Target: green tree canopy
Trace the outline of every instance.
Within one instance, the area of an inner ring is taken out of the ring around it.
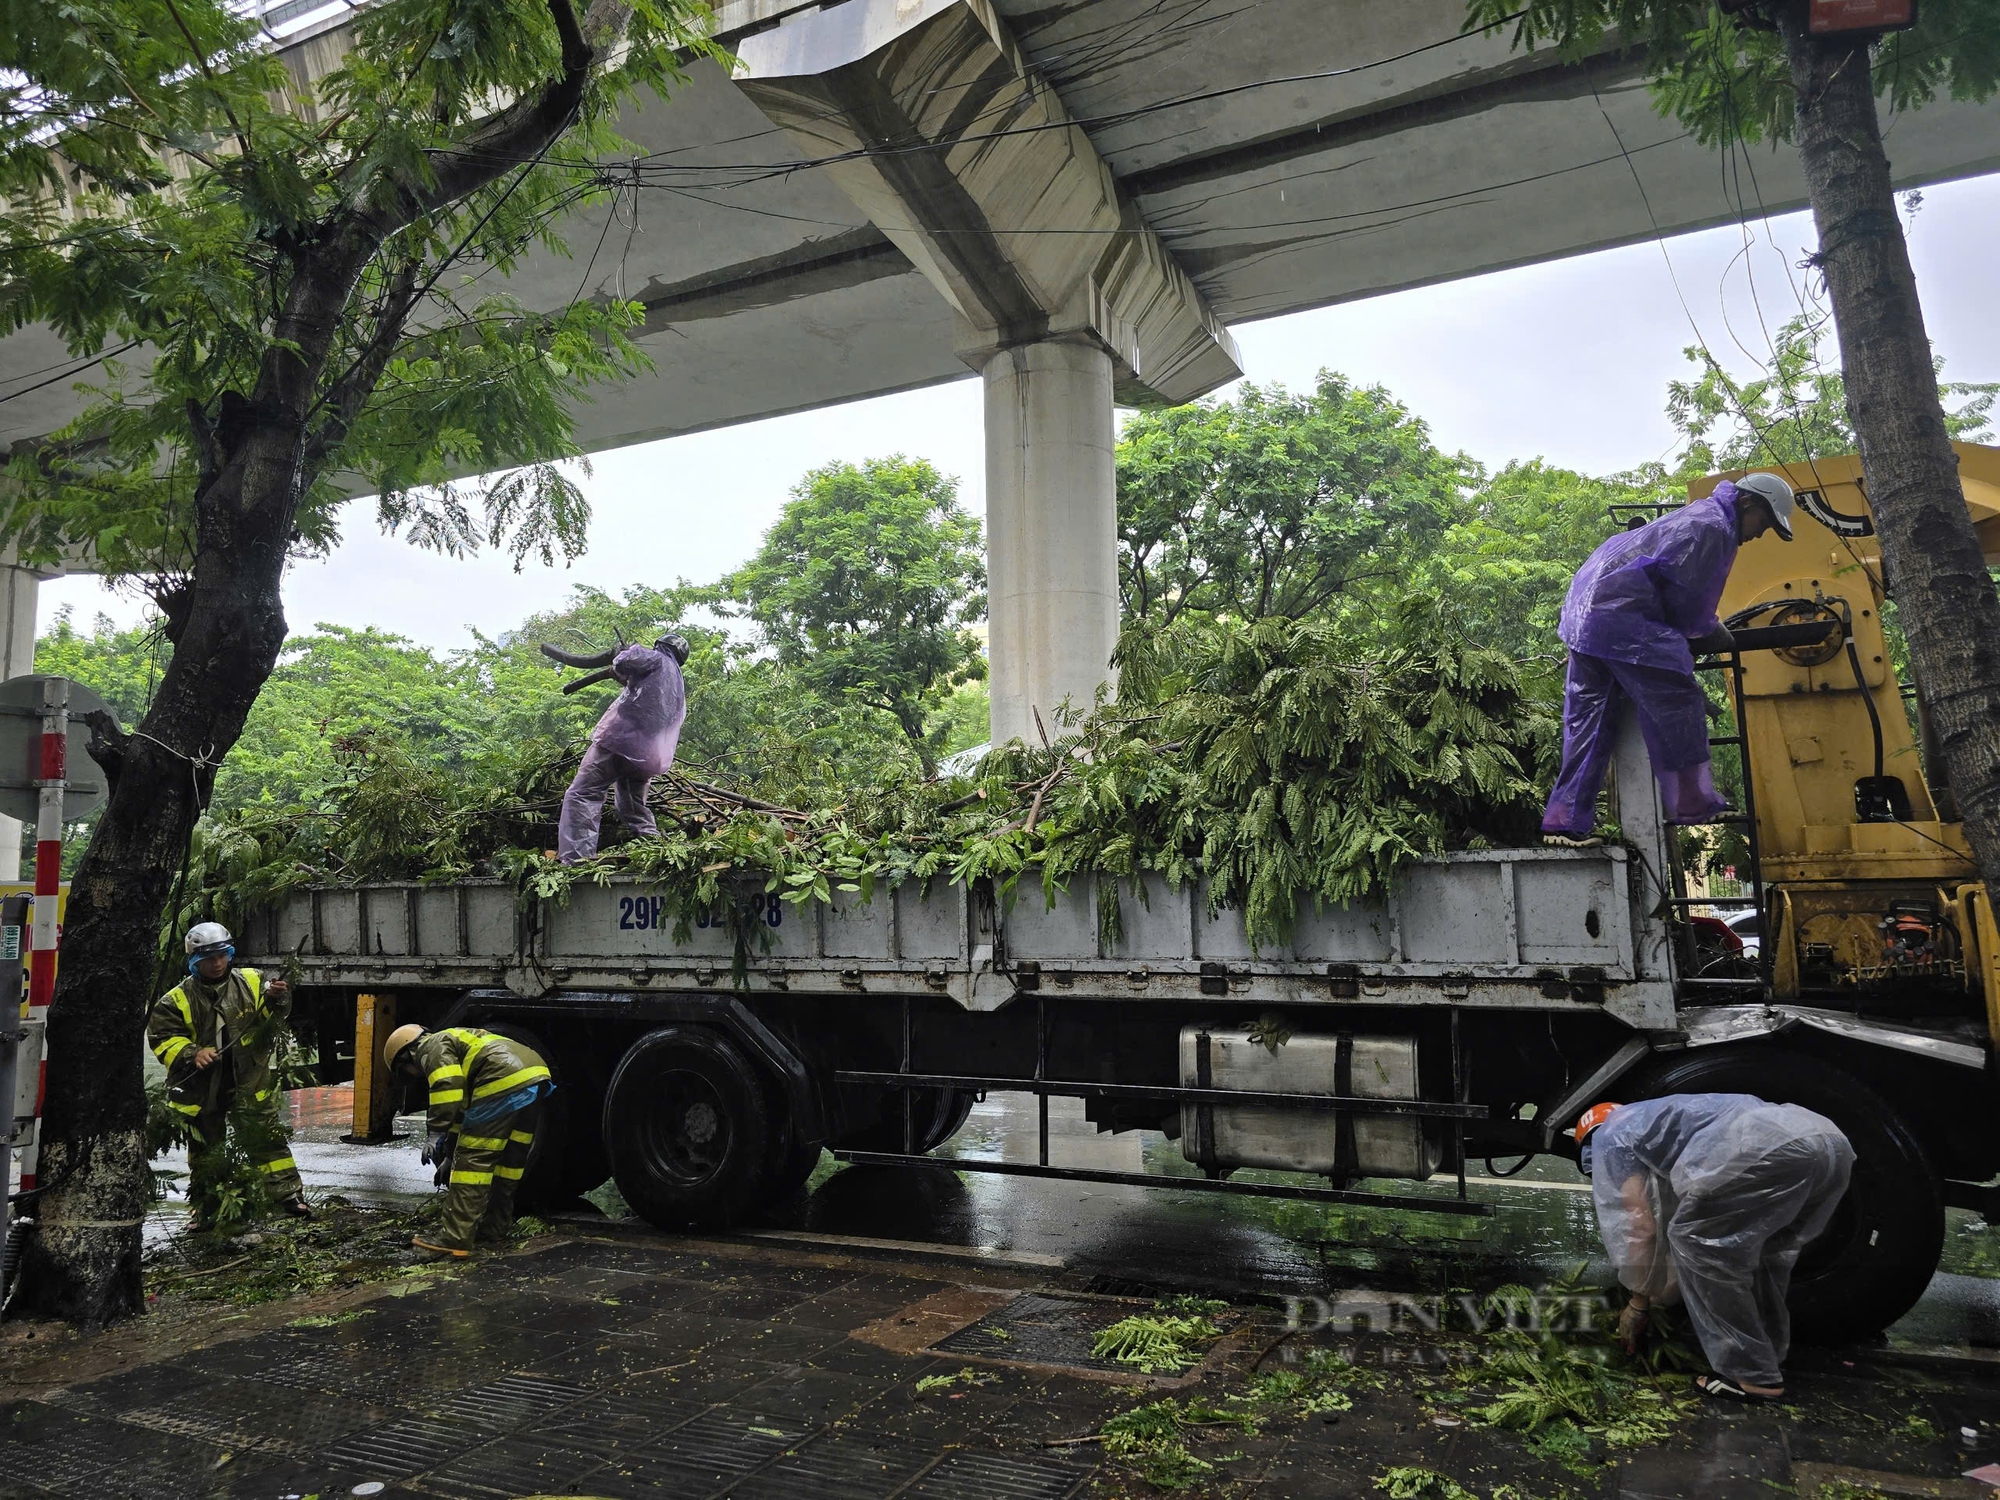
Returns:
[[[752,561],[725,581],[718,596],[737,599],[780,664],[829,701],[862,704],[891,716],[930,775],[950,730],[933,719],[959,685],[985,677],[984,655],[971,627],[985,612],[985,575],[979,524],[957,500],[956,483],[925,462],[897,456],[856,465],[837,463],[805,475]]]
[[[1339,375],[1323,371],[1313,392],[1294,394],[1279,386],[1247,385],[1235,399],[1138,414],[1126,425],[1116,452],[1123,606],[1126,617],[1168,623],[1187,611],[1239,619],[1314,617],[1370,588],[1389,589],[1450,525],[1478,469],[1468,458],[1439,451],[1424,424],[1380,387],[1356,388]]]

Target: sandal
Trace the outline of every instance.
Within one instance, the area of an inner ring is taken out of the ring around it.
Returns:
[[[1704,1375],[1695,1378],[1694,1384],[1701,1393],[1711,1397],[1755,1404],[1772,1404],[1784,1399],[1782,1390],[1775,1394],[1762,1394],[1747,1390],[1738,1384],[1718,1375]]]

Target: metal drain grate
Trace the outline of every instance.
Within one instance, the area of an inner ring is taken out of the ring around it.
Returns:
[[[578,1400],[587,1394],[581,1387],[529,1376],[508,1376],[453,1394],[444,1405],[442,1414],[448,1418],[501,1431],[518,1428]]]
[[[872,1444],[863,1439],[818,1440],[732,1485],[727,1493],[731,1500],[879,1500],[897,1490],[931,1460],[929,1451],[894,1443]]]
[[[0,1485],[58,1489],[133,1459],[139,1436],[109,1418],[98,1419],[28,1401],[0,1408],[0,1419],[5,1419],[7,1441],[0,1441]]]
[[[569,1447],[612,1455],[628,1454],[664,1438],[704,1409],[692,1402],[611,1397],[602,1397],[548,1417],[527,1430],[537,1439]]]
[[[329,1392],[377,1402],[390,1402],[405,1383],[401,1370],[393,1370],[385,1361],[368,1361],[337,1351],[321,1351],[245,1369],[244,1377],[297,1390]]]
[[[1131,1368],[1092,1355],[1093,1340],[1105,1329],[1142,1308],[1026,1293],[991,1314],[933,1344],[933,1351],[946,1354],[968,1354],[995,1359],[1130,1374]]]
[[[426,1474],[421,1482],[427,1492],[472,1500],[483,1500],[487,1497],[566,1494],[577,1480],[606,1463],[602,1456],[559,1447],[545,1447],[530,1440],[509,1439],[493,1443],[456,1458]]]
[[[911,1497],[949,1497],[953,1500],[1062,1500],[1087,1479],[1093,1471],[1045,1458],[961,1451],[949,1455],[905,1493]]]
[[[646,1449],[645,1457],[718,1478],[746,1473],[807,1438],[812,1429],[787,1419],[770,1419],[744,1410],[725,1406],[712,1408]]]
[[[332,1469],[355,1472],[371,1478],[401,1478],[430,1469],[480,1443],[489,1441],[492,1434],[461,1424],[419,1419],[408,1419],[348,1436],[324,1450],[320,1460]]]

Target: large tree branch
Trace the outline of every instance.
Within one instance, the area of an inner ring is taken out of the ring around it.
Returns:
[[[409,314],[422,295],[419,278],[420,262],[412,258],[398,270],[383,295],[372,336],[355,361],[322,399],[328,415],[308,441],[302,466],[303,486],[309,486],[328,458],[343,443],[402,340]]]

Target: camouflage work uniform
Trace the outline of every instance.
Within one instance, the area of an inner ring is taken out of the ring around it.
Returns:
[[[289,1199],[303,1190],[290,1148],[271,1057],[278,1027],[291,1011],[289,993],[269,994],[262,973],[251,968],[234,968],[214,982],[193,974],[153,1003],[148,1017],[147,1044],[168,1072],[168,1104],[190,1131],[190,1171],[223,1147],[227,1125],[274,1199]],[[214,1048],[220,1055],[206,1069],[196,1069],[194,1059],[201,1048]]]
[[[513,1197],[531,1150],[543,1098],[554,1088],[544,1059],[519,1041],[480,1029],[456,1027],[425,1034],[412,1044],[428,1086],[428,1136],[449,1132],[455,1137],[444,1213],[433,1240],[446,1249],[471,1250],[477,1238],[502,1239],[513,1226]]]

